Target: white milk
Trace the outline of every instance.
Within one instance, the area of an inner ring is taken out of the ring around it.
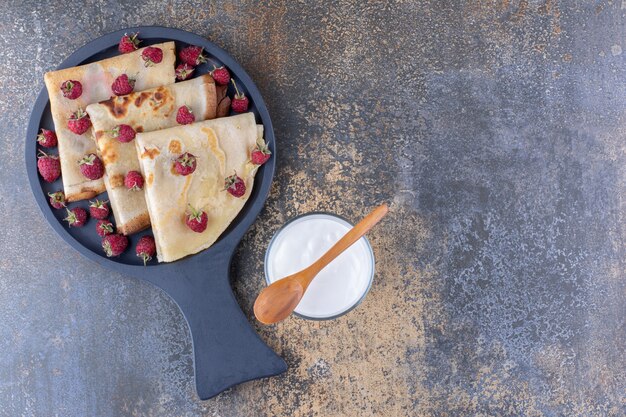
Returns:
[[[321,271],[313,281],[294,312],[304,316],[317,319],[328,318],[341,314],[359,302],[369,289],[374,269],[374,260],[371,248],[364,237],[345,251]],[[267,252],[265,270],[267,279],[270,283],[304,269],[313,263],[340,239],[352,226],[342,219],[326,214],[312,214],[298,218],[285,226],[274,238]]]

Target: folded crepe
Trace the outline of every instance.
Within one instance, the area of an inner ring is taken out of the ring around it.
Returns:
[[[143,190],[128,190],[124,184],[125,174],[130,171],[140,171],[140,167],[134,141],[123,143],[112,136],[111,131],[120,124],[130,125],[136,132],[147,132],[177,126],[176,115],[179,107],[186,105],[191,108],[197,121],[216,118],[217,100],[215,83],[212,77],[208,74],[187,81],[133,93],[125,96],[114,97],[100,103],[88,105],[87,111],[92,121],[95,139],[106,169],[104,180],[115,219],[117,231],[127,235],[145,229],[151,224]]]
[[[252,112],[239,115],[215,119],[153,132],[138,134],[135,140],[143,173],[146,179],[145,193],[152,224],[152,229],[156,244],[158,260],[162,262],[170,262],[198,252],[212,245],[242,209],[250,195],[257,167],[250,162],[250,153],[258,139],[263,137],[263,125],[257,126]],[[190,206],[208,213],[208,226],[204,232],[197,233],[188,228],[185,222]],[[179,175],[174,168],[174,160],[185,151],[196,156],[197,167],[192,174],[185,176]],[[225,191],[225,178],[236,173],[245,182],[246,191],[243,197],[238,198]]]
[[[143,49],[84,65],[46,73],[44,79],[49,95],[52,115],[58,140],[58,149],[60,158],[64,191],[67,201],[75,201],[93,197],[105,190],[103,179],[90,180],[82,175],[77,161],[88,153],[98,153],[90,128],[84,134],[78,135],[68,129],[67,124],[70,115],[80,108],[84,110],[90,104],[99,102],[112,96],[111,85],[119,75],[126,74],[135,80],[134,90],[142,90],[175,82],[175,42],[167,42],[151,46],[162,49],[163,57],[161,62],[147,66],[141,56]],[[82,95],[73,100],[64,97],[60,85],[68,80],[76,80],[82,84]]]

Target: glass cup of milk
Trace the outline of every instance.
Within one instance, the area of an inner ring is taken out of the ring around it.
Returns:
[[[360,304],[370,289],[373,279],[375,268],[374,254],[367,238],[363,237],[322,270],[311,283],[294,312],[299,317],[312,320],[324,320],[333,319],[345,314]],[[265,275],[268,285],[303,269],[311,265],[329,249],[354,226],[340,216],[322,212],[314,212],[293,218],[277,231],[270,242],[265,257]]]

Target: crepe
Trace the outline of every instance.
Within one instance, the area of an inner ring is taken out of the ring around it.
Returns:
[[[135,140],[142,170],[146,179],[145,192],[157,249],[157,254],[159,262],[170,262],[198,252],[212,245],[242,209],[250,195],[257,167],[249,161],[250,152],[254,147],[258,137],[262,137],[262,126],[257,126],[252,112],[239,115],[200,122],[159,131],[138,134]],[[189,205],[206,212],[208,216],[208,227],[203,233],[197,233],[186,227],[185,220]],[[172,162],[183,152],[189,152],[196,157],[197,165],[195,172],[186,176],[177,175]],[[246,194],[240,198],[235,197],[223,189],[225,178],[235,173],[245,181]]]
[[[67,201],[74,201],[91,198],[105,190],[103,179],[89,180],[82,175],[77,161],[87,154],[97,152],[96,145],[92,138],[91,129],[81,135],[75,134],[68,129],[67,122],[70,115],[80,108],[84,109],[90,104],[99,102],[112,96],[111,85],[120,74],[126,74],[135,79],[135,90],[142,90],[175,82],[175,45],[173,41],[151,46],[161,48],[163,52],[162,62],[146,67],[141,55],[143,48],[133,52],[84,65],[46,73],[44,77],[50,100],[51,110],[57,136],[64,191]],[[81,96],[73,100],[64,97],[59,86],[67,80],[78,80],[82,85],[83,91]]]
[[[139,172],[140,168],[134,141],[123,143],[112,137],[110,131],[120,124],[127,124],[134,128],[136,132],[147,132],[177,126],[176,116],[178,107],[186,105],[192,109],[197,121],[216,118],[217,100],[215,84],[212,77],[208,74],[190,80],[139,92],[135,92],[125,96],[113,97],[101,103],[88,105],[87,110],[92,122],[95,138],[106,169],[104,180],[115,219],[117,230],[126,235],[140,231],[151,225],[143,190],[128,190],[124,184],[124,177],[131,169]]]

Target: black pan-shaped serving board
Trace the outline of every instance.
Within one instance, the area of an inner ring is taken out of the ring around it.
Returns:
[[[66,215],[65,210],[55,210],[49,205],[48,193],[63,189],[61,178],[50,184],[42,180],[37,171],[37,151],[39,147],[35,139],[41,127],[54,130],[47,91],[43,88],[33,108],[27,131],[25,153],[29,181],[36,200],[45,218],[56,232],[72,247],[89,259],[108,269],[148,281],[165,291],[177,304],[184,314],[192,334],[197,392],[201,399],[208,399],[236,384],[254,379],[276,375],[286,371],[286,364],[257,335],[238,306],[229,284],[229,270],[234,251],[246,231],[256,219],[268,195],[275,170],[276,153],[275,140],[271,120],[260,93],[251,79],[237,62],[223,50],[200,36],[181,30],[159,27],[133,27],[108,34],[88,43],[69,56],[58,68],[67,68],[118,55],[117,45],[123,34],[138,32],[144,46],[174,40],[178,51],[189,44],[202,46],[210,61],[197,67],[195,76],[206,73],[213,69],[213,65],[224,65],[229,69],[239,88],[244,90],[251,103],[250,109],[255,115],[258,123],[264,124],[265,139],[274,155],[257,172],[252,193],[245,207],[213,246],[197,254],[172,263],[158,263],[153,259],[146,267],[135,254],[134,247],[141,236],[151,233],[151,229],[131,236],[129,246],[122,256],[115,258],[106,258],[101,247],[101,240],[95,231],[95,220],[91,219],[83,228],[70,228],[63,219]],[[69,203],[68,208],[79,206],[87,208],[88,201]],[[98,199],[108,199],[105,193]]]

